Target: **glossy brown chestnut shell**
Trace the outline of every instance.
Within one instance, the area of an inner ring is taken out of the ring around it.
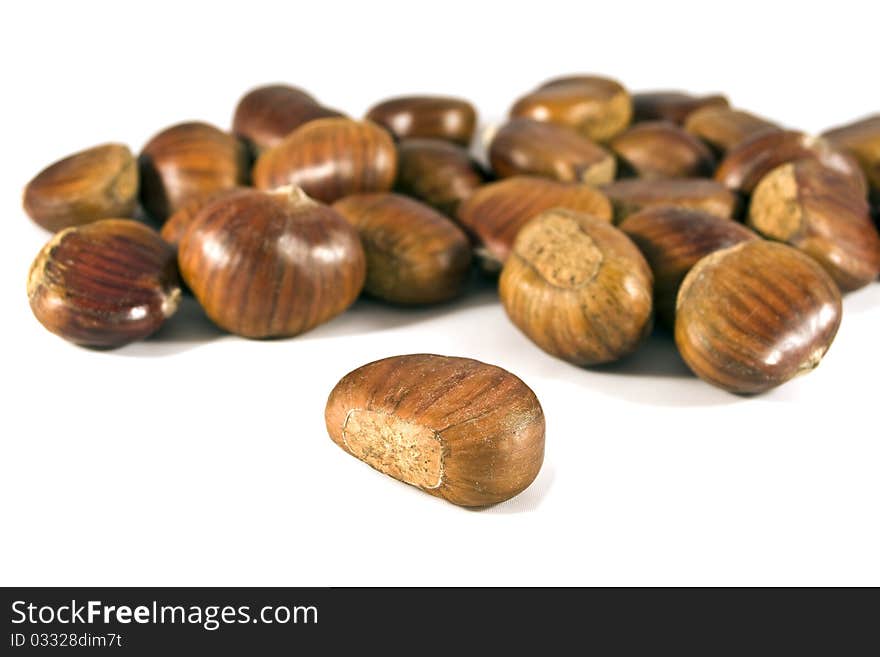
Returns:
[[[853,156],[861,166],[875,196],[880,202],[880,113],[844,126],[837,127],[822,134],[832,146]]]
[[[715,165],[714,156],[704,143],[675,124],[667,121],[653,121],[636,124],[611,140],[608,145],[621,161],[623,171],[644,179],[683,178],[709,176],[713,173]]]
[[[366,118],[388,130],[396,139],[401,140],[416,138],[421,139],[439,139],[465,146],[470,144],[476,126],[477,114],[473,105],[467,101],[459,98],[440,96],[402,96],[385,100],[372,107],[366,114]]]
[[[284,337],[297,335],[333,318],[353,303],[362,289],[365,275],[365,258],[357,231],[333,209],[308,198],[297,188],[289,187],[267,192],[251,190],[210,203],[199,212],[179,242],[178,257],[181,274],[211,320],[227,331],[250,338]]]
[[[413,199],[390,193],[348,196],[336,202],[332,207],[357,229],[363,243],[367,264],[365,292],[393,303],[408,304],[428,304],[446,301],[458,295],[470,269],[471,259],[471,247],[467,236],[456,224],[435,210]]]
[[[256,188],[268,190],[287,185],[296,185],[312,198],[328,203],[351,194],[389,191],[394,183],[397,167],[397,155],[394,143],[387,132],[372,122],[340,118],[316,119],[295,130],[273,148],[262,153],[254,166],[253,178]]]
[[[122,144],[111,143],[98,146],[76,153],[54,163],[36,175],[27,185],[24,191],[23,205],[26,212],[37,224],[53,232],[69,227],[81,225],[101,219],[132,216],[136,207],[138,190],[138,173],[135,159],[128,147]]]
[[[311,95],[299,88],[281,84],[276,84],[255,88],[244,95],[237,105],[233,120],[233,132],[248,142],[256,153],[275,146],[293,130],[310,121],[321,118],[340,117],[344,116],[341,112],[323,106]]]
[[[381,472],[455,504],[465,506],[483,506],[502,502],[525,490],[537,476],[543,462],[545,425],[542,408],[534,393],[519,378],[501,368],[470,359],[421,354],[386,358],[363,366],[344,376],[330,393],[325,412],[326,430],[340,448]]]
[[[160,229],[160,235],[165,241],[176,248],[182,237],[202,208],[219,199],[225,198],[249,191],[247,187],[236,187],[231,189],[219,191],[206,196],[193,199],[184,204],[167,219]]]
[[[637,245],[649,264],[654,277],[654,307],[657,318],[664,325],[670,328],[674,325],[676,299],[681,282],[690,269],[702,258],[715,251],[730,247],[741,242],[759,238],[752,231],[737,222],[715,216],[704,211],[668,206],[654,206],[645,209],[626,218],[619,227]]]
[[[623,232],[602,219],[561,209],[551,209],[539,215],[524,226],[517,237],[511,254],[504,265],[499,282],[499,293],[505,310],[513,323],[545,352],[578,365],[593,365],[616,360],[633,352],[652,329],[652,274],[641,253]]]
[[[454,216],[459,204],[485,182],[486,175],[464,148],[449,142],[433,139],[408,139],[398,144],[398,169],[395,190],[401,193],[415,198],[450,216]]]
[[[163,222],[174,212],[191,200],[205,197],[216,192],[248,184],[250,159],[246,146],[237,138],[206,123],[192,122],[175,125],[154,136],[143,149],[138,160],[141,179],[141,202],[149,214],[158,221]]]
[[[779,125],[766,119],[742,110],[719,106],[711,106],[695,111],[689,115],[684,124],[685,130],[706,142],[718,153],[723,154],[747,139],[759,133],[782,129]]]
[[[636,93],[632,96],[635,122],[660,120],[671,121],[682,126],[690,114],[707,107],[729,107],[729,101],[725,96],[717,94],[709,95],[695,95],[678,91],[649,91]]]
[[[880,238],[871,218],[869,206],[861,190],[854,185],[851,178],[825,166],[815,159],[803,159],[782,165],[764,176],[756,188],[750,204],[748,219],[749,225],[767,238],[786,242],[811,256],[825,268],[843,291],[850,291],[864,286],[874,281],[880,273]]]
[[[105,219],[59,231],[42,249],[32,264],[28,277],[27,290],[32,311],[45,328],[69,341],[85,346],[101,348],[115,348],[146,337],[153,333],[177,310],[180,293],[173,249],[153,230],[141,223],[126,219]]]
[[[498,177],[503,178],[519,175],[532,175],[550,178],[565,182],[581,182],[593,185],[604,184],[614,179],[616,168],[615,158],[608,151],[568,127],[524,118],[510,120],[498,129],[489,145],[489,160],[493,171]]]
[[[719,183],[712,180],[702,179],[661,179],[655,180],[631,179],[617,181],[601,187],[602,192],[609,198],[613,206],[615,221],[619,223],[628,216],[645,208],[664,205],[700,210],[725,219],[735,216],[738,206],[738,200],[736,195]]]
[[[474,193],[460,205],[457,214],[458,221],[476,238],[479,245],[478,255],[484,268],[488,271],[497,271],[506,259],[519,230],[530,220],[545,210],[559,207],[589,214],[610,223],[612,216],[612,208],[607,198],[593,187],[577,183],[565,183],[542,178],[518,176],[485,185]]]
[[[798,250],[783,244],[756,239],[707,255],[691,269],[681,286],[678,296],[675,325],[675,340],[683,359],[700,378],[733,393],[752,394],[766,391],[816,367],[835,337],[841,318],[841,298],[837,285],[818,263]]]

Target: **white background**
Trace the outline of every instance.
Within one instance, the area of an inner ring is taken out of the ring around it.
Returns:
[[[296,339],[257,343],[219,333],[189,304],[154,340],[99,354],[72,346],[43,330],[29,312],[24,283],[30,261],[48,236],[20,210],[20,190],[37,170],[70,152],[109,140],[128,142],[136,152],[155,131],[184,119],[202,119],[227,127],[238,96],[256,84],[281,80],[303,86],[329,105],[359,116],[374,101],[402,92],[454,93],[473,99],[486,119],[501,117],[512,100],[550,75],[593,71],[617,77],[632,89],[671,88],[726,92],[736,105],[813,132],[880,109],[875,62],[880,6],[865,2],[750,4],[716,8],[709,3],[456,3],[236,3],[2,3],[0,50],[4,81],[0,282],[3,304],[0,487],[0,584],[161,585],[880,584],[880,450],[877,427],[880,284],[848,296],[839,337],[817,371],[759,398],[743,400],[690,377],[668,338],[655,336],[633,359],[596,371],[575,368],[541,353],[508,323],[489,283],[478,284],[462,301],[439,308],[406,312],[364,300],[332,322]],[[521,497],[484,511],[463,510],[382,476],[334,446],[322,425],[325,398],[339,377],[363,363],[388,355],[426,351],[477,358],[512,370],[536,391],[547,416],[547,455],[540,477]]]

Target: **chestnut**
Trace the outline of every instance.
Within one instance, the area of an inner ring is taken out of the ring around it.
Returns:
[[[629,124],[632,117],[632,101],[624,86],[613,80],[596,76],[581,75],[553,79],[516,101],[510,111],[510,118],[526,118],[564,125],[576,130],[588,138],[603,143],[623,131]]]
[[[690,114],[684,122],[685,130],[706,142],[719,154],[723,154],[748,138],[759,133],[782,129],[779,125],[766,119],[745,111],[723,106],[710,106],[698,110]]]
[[[395,179],[397,160],[395,145],[387,132],[373,123],[366,121],[361,122],[346,118],[328,118],[311,121],[296,129],[273,148],[262,153],[253,168],[253,178],[256,188],[267,190],[288,185],[298,186],[308,195],[327,204],[350,194],[389,191]]]
[[[522,175],[532,175],[546,177],[566,182],[581,182],[594,185],[604,184],[614,179],[616,168],[615,159],[609,152],[568,127],[523,118],[510,120],[496,132],[489,146],[489,159],[493,172],[500,178]]]
[[[652,273],[636,245],[620,230],[603,219],[557,208],[539,214],[521,229],[501,273],[499,284],[499,294],[507,315],[521,331],[547,353],[577,365],[593,365],[613,361],[634,352],[652,328]]]
[[[850,291],[864,286],[874,281],[880,273],[880,238],[871,218],[869,206],[861,190],[853,186],[852,179],[812,159],[801,159],[778,167],[762,178],[752,197],[748,217],[748,224],[765,237],[787,243],[798,248],[818,261],[828,272],[843,291]]]
[[[388,130],[398,140],[417,138],[446,140],[467,147],[472,139],[476,124],[477,114],[473,105],[467,101],[459,98],[440,96],[402,96],[385,100],[372,107],[366,114],[366,118]]]
[[[862,168],[876,198],[880,201],[880,113],[849,124],[826,131],[822,136],[834,147],[848,153],[856,159]]]
[[[408,139],[398,144],[398,170],[394,189],[401,193],[415,198],[450,216],[454,216],[459,204],[485,182],[486,175],[464,148],[446,141],[431,139]]]
[[[704,143],[675,124],[667,121],[652,121],[636,124],[611,140],[608,145],[622,163],[621,170],[637,177],[649,179],[666,178],[682,178],[710,176],[715,168],[715,157]]]
[[[179,242],[178,263],[184,280],[213,322],[225,330],[249,338],[285,337],[297,335],[333,318],[353,303],[362,289],[365,276],[365,257],[357,232],[334,209],[309,199],[299,188],[287,187],[268,192],[246,190],[210,203],[199,211]]]
[[[674,326],[675,304],[680,284],[692,266],[702,258],[712,252],[729,247],[744,241],[757,239],[757,235],[739,223],[698,210],[661,205],[649,207],[626,218],[619,227],[638,247],[647,260],[654,276],[654,302],[655,314],[662,324],[670,328]]]
[[[757,134],[744,140],[726,154],[715,173],[715,179],[731,189],[747,195],[752,193],[762,178],[773,169],[782,164],[804,158],[816,159],[823,164],[847,176],[862,194],[867,194],[867,183],[857,162],[851,157],[834,149],[826,140],[797,131],[776,130]]]
[[[241,141],[211,125],[199,122],[177,124],[157,134],[144,147],[138,159],[141,179],[141,202],[148,213],[160,223],[187,202],[222,190],[249,183],[249,158],[247,149]]]
[[[457,505],[470,507],[490,505],[508,500],[526,489],[538,475],[543,461],[545,424],[542,408],[533,391],[517,377],[503,369],[471,359],[425,354],[394,356],[364,365],[344,376],[330,392],[325,411],[326,428],[331,439],[346,452],[387,475]]]
[[[132,216],[137,203],[138,177],[136,162],[130,150],[123,144],[109,143],[78,152],[54,163],[36,175],[27,185],[24,191],[23,205],[26,212],[37,224],[50,231],[55,232],[68,227],[81,225],[101,219]]]
[[[641,179],[619,180],[601,187],[601,191],[610,199],[614,209],[615,221],[619,223],[629,215],[648,207],[666,205],[701,210],[724,219],[734,217],[739,203],[736,195],[719,183],[712,180],[698,179],[667,179],[649,180]]]
[[[680,125],[684,124],[690,114],[706,107],[729,107],[729,101],[725,96],[717,94],[700,96],[678,91],[646,91],[632,94],[634,122],[661,120],[670,121]]]
[[[510,252],[514,240],[521,227],[538,214],[551,208],[560,207],[593,215],[610,223],[612,216],[612,208],[607,198],[593,187],[577,183],[567,183],[529,176],[516,176],[482,186],[460,205],[457,214],[458,221],[475,237],[478,244],[477,254],[484,269],[490,272],[498,271]]]
[[[458,226],[435,210],[415,200],[389,193],[348,196],[336,202],[332,207],[357,229],[363,243],[367,265],[364,291],[383,300],[401,304],[431,304],[449,300],[459,294],[470,268],[471,250],[468,237]]]
[[[261,86],[251,90],[242,97],[235,110],[232,129],[235,134],[249,143],[256,154],[276,145],[293,130],[309,121],[321,118],[340,117],[344,116],[341,112],[323,106],[311,95],[299,88],[281,84]]]
[[[203,207],[216,200],[228,197],[250,189],[245,187],[236,187],[229,189],[215,192],[206,196],[194,198],[184,204],[170,216],[161,227],[160,234],[165,241],[176,248],[186,230]]]
[[[104,219],[60,231],[42,248],[30,268],[27,284],[28,301],[35,316],[45,328],[67,340],[87,347],[115,348],[146,337],[155,332],[177,309],[181,293],[179,286],[173,250],[156,232],[140,222],[126,219]]]
[[[753,394],[768,390],[816,367],[834,339],[841,320],[841,297],[838,287],[821,266],[809,257],[788,245],[762,240],[752,240],[715,252],[701,259],[687,274],[678,294],[675,324],[675,340],[682,357],[695,374],[710,383],[734,393]]]

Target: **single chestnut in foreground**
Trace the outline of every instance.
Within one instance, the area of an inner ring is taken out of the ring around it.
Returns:
[[[246,146],[235,137],[209,124],[198,122],[177,124],[157,134],[144,147],[139,157],[141,181],[141,202],[149,214],[158,221],[163,222],[184,204],[193,199],[202,198],[219,191],[247,184],[249,179],[249,166],[250,160]]]
[[[365,275],[365,257],[357,232],[333,209],[310,199],[297,188],[289,187],[267,192],[250,190],[210,203],[199,212],[183,235],[179,245],[178,258],[181,274],[211,320],[227,331],[249,338],[285,337],[297,335],[333,318],[352,304],[362,289]]]
[[[626,89],[616,81],[607,78],[583,75],[559,78],[548,81],[536,90],[518,99],[510,111],[510,118],[526,118],[564,125],[576,130],[588,138],[602,143],[623,131],[629,124],[632,117],[632,101]]]
[[[54,163],[35,176],[25,187],[23,202],[25,211],[37,224],[52,232],[106,218],[129,217],[133,215],[137,201],[138,185],[138,174],[136,160],[126,145],[112,143],[91,148],[74,154]]]
[[[724,219],[731,219],[735,214],[738,207],[737,197],[721,184],[712,180],[697,178],[693,179],[664,179],[650,180],[640,179],[618,180],[600,188],[613,205],[615,221],[619,223],[628,216],[645,208],[665,205],[700,210]]]
[[[494,173],[502,178],[518,175],[531,175],[551,178],[565,182],[581,182],[594,185],[604,184],[614,179],[616,168],[615,159],[611,153],[568,127],[524,118],[510,120],[496,132],[489,146],[489,160]]]
[[[543,462],[545,425],[542,408],[534,393],[519,378],[501,368],[470,359],[423,354],[390,357],[360,367],[343,377],[330,393],[325,412],[326,427],[332,440],[348,453],[389,476],[460,506],[484,506],[508,500],[526,489],[536,477]]]
[[[621,169],[624,174],[631,174],[636,177],[648,179],[683,178],[709,176],[713,173],[715,162],[714,157],[706,145],[674,123],[663,121],[653,121],[636,124],[614,138],[609,143],[609,147],[621,161]]]
[[[675,340],[682,357],[695,374],[708,382],[734,393],[749,394],[766,391],[816,367],[834,339],[841,320],[841,299],[838,287],[821,266],[808,256],[787,245],[756,239],[713,253],[698,262],[686,276],[678,295],[675,325]]]
[[[592,365],[616,360],[635,351],[652,327],[652,273],[641,253],[624,233],[603,219],[562,209],[551,209],[539,215],[523,227],[503,268],[499,283],[500,299],[511,321],[544,351],[577,365]]]
[[[742,110],[719,106],[710,106],[696,111],[689,115],[684,124],[685,130],[706,142],[718,153],[723,154],[738,145],[745,140],[757,134],[782,129],[776,123]]]
[[[416,138],[445,140],[464,146],[469,145],[475,129],[477,116],[474,106],[465,100],[457,98],[440,96],[403,96],[382,101],[367,112],[366,118],[388,130],[397,140]]]
[[[674,325],[675,305],[680,284],[692,266],[702,258],[712,252],[729,247],[744,241],[757,239],[757,235],[739,223],[698,210],[668,206],[654,206],[645,209],[626,218],[619,227],[639,248],[651,268],[654,278],[654,306],[656,314],[661,323],[670,328]]]
[[[671,121],[681,126],[691,114],[706,107],[729,107],[729,102],[725,96],[716,94],[712,95],[699,96],[677,91],[650,91],[634,93],[632,97],[635,122],[660,120]]]
[[[403,196],[387,193],[347,196],[332,206],[357,229],[365,249],[367,268],[364,290],[369,294],[394,303],[407,304],[428,304],[449,300],[459,293],[469,271],[471,260],[471,249],[467,235],[450,220],[428,206]]]
[[[450,216],[454,216],[459,204],[485,182],[485,174],[464,148],[452,143],[435,139],[408,139],[398,144],[398,171],[394,189],[401,193],[415,198]]]
[[[593,187],[577,183],[564,183],[547,179],[525,176],[517,176],[483,186],[460,205],[457,214],[458,221],[475,236],[480,246],[478,252],[483,267],[488,271],[497,271],[506,259],[518,232],[524,224],[543,211],[553,208],[560,207],[592,215],[607,222],[611,222],[612,210],[607,198]]]
[[[313,97],[301,89],[285,85],[268,85],[253,89],[240,99],[235,111],[233,121],[233,132],[250,143],[256,154],[276,145],[293,130],[310,121],[321,118],[340,117],[344,116],[341,112],[323,106]]]
[[[299,186],[308,196],[329,204],[349,194],[389,191],[395,179],[397,164],[396,147],[387,132],[373,123],[367,121],[361,122],[346,118],[327,118],[311,121],[293,131],[276,146],[260,155],[253,169],[253,181],[257,188],[268,190],[287,185]]]
[[[775,168],[762,179],[756,188],[750,204],[748,219],[749,225],[767,238],[782,241],[798,248],[818,261],[834,279],[843,291],[858,289],[876,280],[880,271],[880,239],[871,217],[868,203],[862,191],[853,185],[851,178],[825,166],[817,160],[803,159]]]
[[[118,347],[152,334],[176,311],[181,296],[173,250],[156,232],[141,223],[126,219],[105,219],[58,232],[42,249],[31,266],[27,284],[27,291],[32,311],[45,328],[67,340],[84,346],[102,348]]]

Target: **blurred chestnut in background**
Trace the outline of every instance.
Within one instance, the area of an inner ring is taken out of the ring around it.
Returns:
[[[735,215],[738,205],[737,197],[729,190],[719,183],[712,180],[698,179],[667,179],[649,180],[641,179],[619,180],[601,187],[601,190],[613,204],[615,221],[619,223],[629,215],[648,207],[663,205],[701,210],[724,219],[729,219]]]
[[[880,204],[880,113],[849,124],[826,131],[823,136],[832,146],[853,156],[859,163],[870,185],[876,201]]]
[[[400,96],[383,101],[372,107],[366,114],[366,118],[383,127],[399,140],[414,138],[441,139],[465,146],[470,144],[476,126],[477,114],[473,105],[464,99],[441,96]]]
[[[466,149],[453,143],[434,139],[408,139],[398,144],[398,170],[394,190],[419,200],[450,216],[454,216],[459,204],[484,183],[486,177],[479,165],[473,160]]]
[[[297,188],[287,187],[268,192],[249,190],[208,204],[198,213],[180,241],[178,255],[181,274],[211,320],[227,331],[251,338],[294,336],[325,322],[342,312],[354,302],[363,287],[365,272],[364,252],[356,230],[333,209],[310,199]]]
[[[634,117],[634,122],[661,120],[670,121],[680,125],[695,111],[708,107],[729,107],[729,102],[725,96],[716,94],[710,95],[698,95],[677,91],[646,91],[632,94]]]
[[[697,110],[688,116],[684,124],[685,130],[706,142],[718,153],[722,155],[746,139],[756,134],[781,129],[779,125],[766,119],[742,110],[721,106],[711,106]]]
[[[248,184],[250,159],[245,145],[235,137],[208,124],[199,122],[177,124],[157,134],[145,145],[139,157],[139,165],[141,177],[141,202],[148,213],[159,222],[164,222],[168,216],[190,200],[202,198],[218,191]]]
[[[711,176],[715,166],[715,159],[708,147],[704,143],[675,124],[667,121],[653,121],[636,124],[608,142],[609,148],[621,159],[621,171],[644,179],[672,178],[683,178]]]
[[[351,194],[386,191],[390,190],[395,179],[397,167],[397,155],[395,145],[388,133],[374,123],[343,118],[327,118],[311,121],[293,131],[273,148],[263,152],[257,160],[253,172],[254,185],[260,189],[268,190],[287,185],[296,185],[312,198],[328,203]]]
[[[99,219],[129,217],[133,215],[137,203],[138,185],[138,173],[135,159],[128,147],[122,144],[111,143],[94,147],[74,154],[54,163],[36,175],[25,187],[23,202],[25,211],[37,224],[53,232],[69,227],[82,225]]]

